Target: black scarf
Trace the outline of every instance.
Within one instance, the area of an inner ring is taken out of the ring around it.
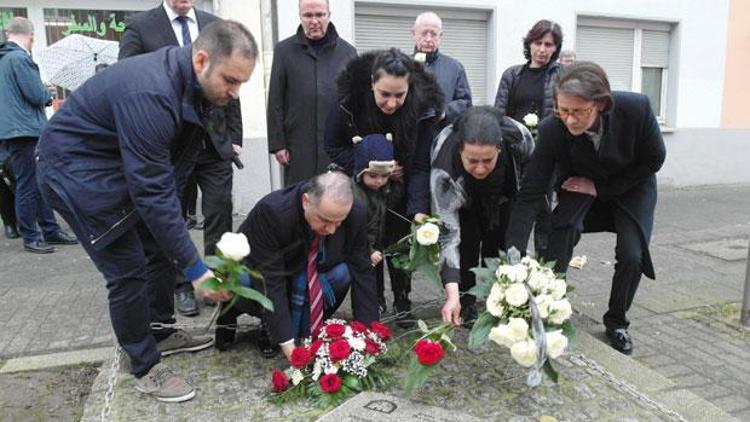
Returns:
[[[484,179],[480,180],[475,178],[464,169],[459,155],[457,156],[456,161],[463,175],[464,181],[464,186],[467,193],[467,207],[479,207],[480,212],[484,221],[482,223],[487,225],[488,230],[500,225],[500,214],[501,208],[509,199],[509,194],[512,190],[508,186],[508,182],[512,179],[508,176],[507,171],[511,167],[508,159],[508,155],[503,150],[498,157],[495,169]]]

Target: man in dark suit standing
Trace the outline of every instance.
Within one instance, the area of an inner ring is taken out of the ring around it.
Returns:
[[[231,195],[233,171],[231,165],[233,158],[240,153],[242,145],[242,123],[239,99],[235,100],[225,107],[211,106],[208,112],[210,123],[206,129],[209,138],[203,141],[204,148],[194,164],[194,177],[202,192],[202,210],[205,217],[204,240],[204,255],[214,255],[215,245],[223,233],[232,231],[232,208]],[[154,51],[166,46],[191,44],[197,37],[201,29],[219,18],[214,15],[195,9],[191,0],[165,0],[163,4],[153,9],[136,14],[130,18],[120,43],[119,59]],[[178,275],[175,291],[176,308],[182,314],[188,316],[198,315],[199,310],[193,291],[191,283]],[[182,199],[182,207],[186,207],[185,195],[187,180],[178,181],[178,186]]]
[[[241,312],[245,312],[262,317],[270,335],[270,342],[264,333],[259,340],[260,351],[268,357],[274,355],[278,343],[286,357],[290,357],[296,339],[310,336],[340,306],[351,286],[353,318],[368,325],[379,319],[375,279],[371,264],[365,205],[354,200],[350,178],[339,172],[327,172],[305,181],[271,193],[259,201],[239,228],[249,239],[251,251],[245,262],[248,266],[261,272],[264,281],[253,280],[253,287],[265,293],[274,303],[274,313],[265,313],[246,300],[239,298],[235,306],[219,318],[219,324],[233,323]],[[234,331],[219,328],[216,332],[216,348],[223,349],[234,340]]]

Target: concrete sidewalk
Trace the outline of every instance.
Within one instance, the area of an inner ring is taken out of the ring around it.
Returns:
[[[740,420],[750,420],[750,335],[738,327],[738,304],[741,299],[750,230],[750,186],[714,186],[688,189],[665,189],[660,192],[652,249],[658,280],[643,279],[631,313],[635,351],[632,358],[617,356],[633,365],[625,373],[637,373],[641,367],[650,369],[673,384],[660,391],[665,394],[670,391],[681,397],[700,397]],[[112,344],[103,282],[80,247],[62,247],[54,255],[38,256],[22,252],[20,242],[1,239],[0,248],[0,359],[105,346]],[[575,254],[588,256],[588,264],[581,270],[570,270],[569,281],[577,287],[572,297],[579,329],[603,341],[601,319],[607,303],[613,268],[614,236],[607,234],[583,235]],[[259,379],[229,377],[226,382],[239,388],[267,388],[267,372]],[[432,302],[439,294],[432,287],[416,284],[413,296],[416,303]],[[255,363],[257,356],[239,353],[237,359]],[[174,357],[187,370],[195,359]],[[611,371],[610,361],[593,359]],[[576,364],[571,362],[572,378],[576,377]],[[196,379],[198,387],[206,388],[202,379]],[[134,398],[131,393],[125,393],[127,382],[121,396]],[[215,352],[207,352],[207,359],[213,361]],[[610,351],[604,343],[590,342]],[[260,375],[265,367],[252,369]],[[202,233],[193,231],[196,240]],[[679,405],[675,411],[690,407]],[[649,395],[655,391],[644,389]]]

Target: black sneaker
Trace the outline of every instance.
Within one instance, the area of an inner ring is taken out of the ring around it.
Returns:
[[[633,343],[631,338],[626,328],[610,329],[608,328],[606,331],[606,336],[609,340],[611,346],[616,350],[624,354],[629,355],[633,352]]]
[[[256,337],[255,341],[258,348],[261,354],[267,359],[271,359],[276,357],[280,351],[279,345],[274,343],[271,339],[270,335],[265,324],[261,324],[260,329],[256,333]]]
[[[175,306],[178,312],[183,315],[189,317],[196,316],[199,314],[199,310],[197,302],[193,291],[189,289],[180,290],[175,293]]]

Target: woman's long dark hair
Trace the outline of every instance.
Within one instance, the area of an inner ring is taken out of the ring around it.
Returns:
[[[476,106],[467,110],[459,119],[455,125],[455,130],[458,142],[459,151],[463,150],[464,145],[468,144],[473,145],[492,145],[500,149],[502,145],[502,130],[500,124],[503,116],[497,108],[490,106]]]

